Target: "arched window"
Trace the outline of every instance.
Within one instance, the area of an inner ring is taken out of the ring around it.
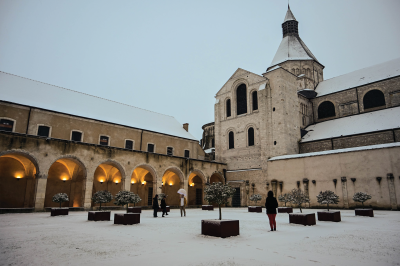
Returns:
[[[227,117],[230,117],[231,115],[231,101],[229,98],[226,102],[226,111]]]
[[[248,130],[248,146],[254,146],[254,130],[251,126]]]
[[[379,90],[372,90],[368,92],[367,92],[364,97],[363,100],[364,109],[374,108],[377,107],[384,106],[386,105],[385,102],[384,94]]]
[[[258,110],[258,100],[257,91],[253,91],[252,94],[252,103],[253,111]]]
[[[212,145],[210,146],[214,147],[215,147],[214,137],[212,140]]]
[[[247,92],[246,86],[245,84],[241,84],[237,89],[236,93],[237,107],[237,115],[239,115],[247,113],[247,98],[246,96]]]
[[[326,102],[321,103],[318,108],[318,119],[329,118],[327,117],[332,117],[336,116],[335,112],[335,108],[333,103],[329,101],[324,101]]]
[[[233,149],[234,147],[234,134],[231,130],[231,132],[229,132],[229,149]]]

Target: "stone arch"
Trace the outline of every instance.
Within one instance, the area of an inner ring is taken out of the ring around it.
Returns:
[[[38,161],[35,156],[27,151],[18,149],[13,149],[15,150],[11,150],[0,152],[0,157],[4,156],[5,155],[10,155],[14,154],[23,156],[29,159],[35,167],[36,169],[36,175],[39,176],[41,175],[40,168],[38,162]]]
[[[136,169],[141,168],[142,168],[150,172],[153,178],[153,182],[156,182],[158,178],[157,177],[157,173],[156,171],[151,165],[147,164],[138,164],[140,165],[136,165],[132,171],[131,176],[131,177],[133,176]]]
[[[257,132],[258,130],[255,124],[251,123],[247,125],[246,125],[245,129],[246,139],[246,147],[250,147],[255,146],[257,142],[256,139],[257,141]],[[253,128],[253,145],[251,146],[249,144],[249,129],[252,128]]]
[[[365,93],[363,97],[363,106],[364,110],[373,108],[382,107],[386,106],[385,96],[383,92],[380,89],[374,88]]]
[[[197,169],[193,169],[188,176],[188,195],[187,202],[188,200],[188,205],[199,205],[203,204],[204,198],[204,188],[207,182],[206,178],[204,174],[201,170]]]
[[[330,101],[324,101],[318,105],[318,119],[322,119],[327,118],[334,117],[336,116],[335,105]]]
[[[180,201],[180,197],[178,193],[177,192],[180,188],[184,188],[184,179],[185,179],[184,175],[180,169],[178,167],[174,166],[169,166],[163,173],[161,179],[162,184],[161,188],[161,192],[166,194],[167,196],[168,194],[167,203],[169,205],[179,205]]]
[[[59,160],[65,159],[74,161],[76,163],[81,167],[83,167],[82,168],[84,172],[84,176],[86,180],[87,176],[87,169],[84,163],[77,157],[73,155],[63,155],[58,157],[54,160],[51,163],[49,168],[53,165],[53,164]],[[47,173],[48,171],[49,170],[48,168]]]
[[[240,85],[236,87],[235,91],[236,101],[236,113],[237,115],[246,114],[248,111],[247,103],[248,99],[247,94],[247,90],[248,86],[244,83],[241,83]]]
[[[157,192],[157,184],[158,176],[156,171],[153,166],[145,163],[142,163],[135,166],[131,173],[130,178],[130,191],[138,195],[143,200],[136,205],[138,206],[147,206],[152,204],[152,199]]]
[[[122,180],[125,180],[126,176],[126,172],[124,167],[117,161],[112,159],[106,159],[108,160],[101,161],[98,165],[100,166],[102,164],[110,164],[117,168],[120,171]]]
[[[213,181],[215,182],[217,182],[211,179],[218,178],[220,182],[224,183],[224,177],[222,173],[218,171],[214,171],[210,176],[209,184],[210,182],[210,185]]]
[[[188,177],[187,178],[189,182],[190,180],[190,178],[192,174],[195,174],[201,178],[203,183],[205,183],[203,184],[207,183],[207,181],[206,177],[202,171],[198,169],[195,169],[189,173]]]
[[[173,172],[179,177],[181,184],[182,187],[184,183],[184,176],[183,172],[177,167],[175,166],[171,166],[169,167],[164,171],[162,176],[164,177],[165,174],[169,171]]]
[[[2,151],[0,154],[0,208],[31,208],[35,206],[35,191],[37,181],[37,177],[39,174],[39,165],[36,157],[24,150],[15,150]]]

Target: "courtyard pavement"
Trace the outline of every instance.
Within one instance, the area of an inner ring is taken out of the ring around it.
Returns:
[[[400,211],[375,211],[375,217],[356,217],[353,210],[341,210],[342,222],[319,222],[314,226],[303,226],[288,223],[288,214],[277,214],[277,232],[269,232],[268,218],[265,213],[248,213],[246,208],[222,208],[222,219],[240,219],[240,236],[223,239],[201,235],[201,219],[218,219],[218,209],[211,211],[203,211],[199,209],[187,209],[187,217],[180,217],[179,210],[173,209],[167,217],[152,218],[152,210],[142,210],[140,225],[114,225],[113,221],[91,222],[87,221],[87,212],[72,212],[67,216],[50,217],[50,213],[4,214],[0,215],[0,265],[159,265],[192,266],[209,265],[339,265],[400,265]],[[311,213],[319,210],[305,209],[303,213]],[[123,211],[112,211],[112,221],[114,213],[123,213]]]

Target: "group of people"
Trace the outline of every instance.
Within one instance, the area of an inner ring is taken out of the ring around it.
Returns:
[[[168,196],[169,195],[165,195],[161,200],[161,203],[159,207],[158,201],[158,197],[157,193],[153,199],[153,215],[154,217],[158,217],[158,211],[161,207],[162,211],[162,217],[165,217],[165,215],[168,215],[167,210],[166,199]],[[180,209],[181,217],[184,215],[186,218],[186,213],[185,206],[187,205],[187,201],[185,196],[181,194],[180,195]]]
[[[266,202],[265,201],[266,212],[269,219],[270,228],[271,228],[270,232],[275,231],[276,231],[276,217],[277,213],[276,208],[278,207],[278,203],[276,198],[274,196],[272,191],[269,191],[267,195]],[[158,200],[158,196],[157,193],[153,199],[153,208],[154,212],[153,215],[154,217],[158,217],[158,211],[160,207],[162,210],[162,217],[166,217],[164,216],[169,214],[167,212],[166,197],[169,195],[165,195],[161,200],[161,203],[159,207]],[[186,216],[186,212],[185,207],[187,205],[187,201],[185,196],[184,195],[180,195],[180,209],[181,217]]]

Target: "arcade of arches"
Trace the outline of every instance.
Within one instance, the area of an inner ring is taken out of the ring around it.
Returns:
[[[62,203],[62,207],[74,207],[88,209],[99,206],[91,201],[92,195],[96,192],[102,190],[109,190],[114,197],[119,190],[129,190],[139,195],[142,200],[137,206],[148,206],[152,204],[152,198],[159,193],[164,193],[168,195],[167,204],[171,206],[179,206],[179,196],[177,192],[181,187],[188,191],[188,205],[198,205],[203,203],[204,195],[204,187],[207,181],[222,180],[215,177],[226,168],[226,164],[144,153],[120,150],[114,151],[114,159],[107,159],[107,154],[103,152],[93,152],[88,156],[82,156],[92,147],[78,143],[68,143],[76,147],[69,149],[76,152],[69,154],[51,153],[47,151],[57,151],[57,148],[45,147],[53,144],[58,145],[57,141],[40,139],[33,137],[8,135],[15,141],[6,140],[10,143],[14,143],[17,147],[21,147],[20,139],[32,143],[32,149],[16,149],[0,150],[0,208],[33,208],[38,211],[51,207],[56,207],[60,205],[51,201],[56,193],[66,193],[71,201]],[[113,201],[101,206],[114,206]],[[0,134],[0,141],[5,138],[5,134]],[[85,148],[86,152],[80,152],[79,148]],[[95,150],[102,151],[102,147]]]

